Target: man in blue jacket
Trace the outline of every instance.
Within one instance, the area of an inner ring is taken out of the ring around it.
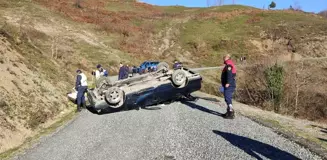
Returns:
[[[120,62],[120,67],[119,71],[118,80],[126,79],[128,76],[128,68],[124,65],[121,63]]]
[[[85,96],[84,95],[87,89],[87,78],[83,72],[79,69],[76,72],[77,74],[75,86],[75,90],[77,91],[77,100],[76,98],[77,104],[77,111],[80,112],[82,108],[82,107],[86,108]]]

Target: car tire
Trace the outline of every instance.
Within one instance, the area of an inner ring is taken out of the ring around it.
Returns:
[[[169,65],[165,62],[160,62],[157,66],[157,70],[165,69],[168,70],[169,69]]]
[[[172,81],[175,86],[181,86],[185,84],[186,84],[187,79],[186,74],[183,70],[175,70],[172,75]]]
[[[121,107],[124,103],[124,91],[117,87],[112,87],[110,88],[109,88],[105,94],[105,99],[109,106],[113,108],[117,108]]]

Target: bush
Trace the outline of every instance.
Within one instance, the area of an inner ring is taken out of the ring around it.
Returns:
[[[271,99],[274,103],[274,108],[275,112],[279,112],[280,108],[281,101],[282,99],[283,87],[284,71],[283,67],[276,64],[271,67],[267,68],[265,71],[265,77],[267,82],[268,92],[270,93]]]
[[[276,4],[273,0],[269,6],[269,8],[275,8],[276,6]]]

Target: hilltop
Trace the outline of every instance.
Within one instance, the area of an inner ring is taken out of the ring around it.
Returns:
[[[83,1],[78,8],[75,4],[76,0],[31,0],[9,1],[1,0],[0,5],[0,67],[1,71],[0,98],[0,129],[5,132],[0,133],[0,152],[19,145],[28,137],[38,132],[40,128],[49,126],[54,123],[56,119],[71,112],[74,108],[69,106],[65,94],[73,88],[76,68],[82,68],[91,78],[91,71],[99,63],[110,70],[110,74],[117,73],[119,61],[132,65],[139,65],[142,61],[152,59],[165,61],[171,64],[176,59],[182,62],[189,67],[222,66],[222,56],[227,53],[232,54],[234,60],[240,65],[237,79],[238,89],[235,97],[238,101],[260,107],[264,109],[311,120],[325,121],[327,116],[327,94],[325,90],[327,86],[327,61],[323,58],[327,57],[327,19],[315,14],[288,10],[262,10],[247,6],[233,5],[205,8],[189,8],[181,6],[155,6],[134,1],[115,1],[95,0]],[[217,94],[217,88],[219,84],[219,71],[205,71],[203,91],[212,94]],[[265,73],[276,70],[275,63],[282,68],[282,82],[271,84]],[[247,56],[247,62],[238,61],[241,56]],[[271,93],[277,89],[280,94]],[[10,141],[13,146],[5,146]],[[287,44],[291,42],[291,49]]]

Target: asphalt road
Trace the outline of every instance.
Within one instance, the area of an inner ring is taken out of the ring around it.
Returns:
[[[101,115],[94,114],[84,109],[77,118],[56,133],[42,140],[24,153],[14,157],[14,159],[25,160],[116,160],[201,160],[208,159],[212,160],[229,159],[283,159],[287,160],[298,159],[303,159],[310,160],[319,158],[304,148],[275,133],[269,128],[264,127],[242,116],[236,115],[236,119],[232,120],[223,119],[219,114],[224,112],[225,108],[223,102],[214,102],[200,98],[196,103],[192,102],[177,102],[165,105],[156,106],[153,110],[134,110]]]

